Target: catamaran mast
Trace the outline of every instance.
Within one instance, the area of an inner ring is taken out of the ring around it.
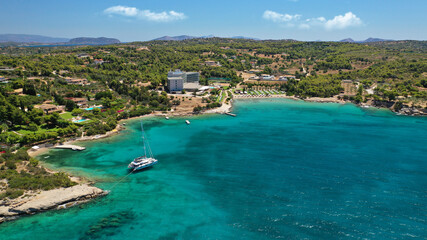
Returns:
[[[142,120],[141,122],[142,137],[144,152],[144,156],[147,156],[146,148],[145,143],[145,137],[143,125]]]
[[[153,158],[153,156],[151,148],[148,141],[146,141],[145,136],[145,132],[144,130],[142,120],[141,122],[142,137],[144,148],[144,153],[146,157]],[[148,152],[148,155],[147,154]]]

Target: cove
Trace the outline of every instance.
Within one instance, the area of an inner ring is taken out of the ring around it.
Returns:
[[[54,150],[39,156],[49,167],[86,177],[96,182],[96,186],[111,191],[109,195],[86,204],[63,210],[45,212],[0,225],[0,239],[233,239],[352,239],[356,238],[379,239],[421,239],[426,237],[427,181],[427,119],[420,117],[397,116],[391,111],[359,108],[351,104],[311,103],[286,99],[246,99],[235,101],[233,111],[238,117],[222,115],[206,115],[166,120],[162,118],[143,119],[146,133],[153,152],[159,163],[149,170],[127,176],[127,163],[141,154],[140,120],[129,121],[124,132],[114,137],[81,144],[87,148],[81,152]],[[190,119],[191,125],[185,125],[185,119]]]

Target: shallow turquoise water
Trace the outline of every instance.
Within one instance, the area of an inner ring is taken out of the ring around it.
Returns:
[[[127,164],[135,157],[141,155],[139,121],[129,122],[124,133],[112,138],[84,144],[88,149],[82,152],[53,150],[40,158],[53,167],[89,177],[97,182],[98,187],[112,190],[109,195],[86,204],[65,210],[47,212],[0,225],[0,239],[264,239],[427,239],[427,118],[397,116],[385,110],[363,109],[350,105],[310,103],[281,99],[243,100],[235,102],[236,118],[220,115],[190,117],[191,125],[185,125],[184,118],[167,120],[157,118],[144,120],[146,132],[159,163],[150,170],[131,175],[124,179]]]

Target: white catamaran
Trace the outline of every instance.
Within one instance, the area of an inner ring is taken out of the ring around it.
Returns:
[[[135,171],[144,169],[152,166],[158,162],[158,160],[154,158],[149,144],[146,138],[143,126],[143,124],[141,121],[142,138],[144,150],[144,155],[136,158],[128,165],[128,169],[131,171]]]

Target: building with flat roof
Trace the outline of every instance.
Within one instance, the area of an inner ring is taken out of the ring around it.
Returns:
[[[207,66],[213,66],[211,67],[221,66],[221,64],[219,62],[213,61],[208,60],[207,62],[206,60],[204,64]]]
[[[173,71],[169,71],[168,73],[168,77],[184,77],[185,73],[186,72],[183,72],[179,69],[177,69]]]
[[[96,64],[103,64],[105,61],[102,59],[95,59],[94,62]]]
[[[79,106],[83,106],[87,105],[88,101],[86,98],[78,98],[72,97],[68,97],[64,99],[70,100],[74,102]]]
[[[202,86],[198,83],[184,83],[183,87],[184,89],[184,90],[192,92],[195,92],[199,90]]]
[[[262,80],[275,80],[275,77],[273,75],[263,74],[262,74],[260,78]]]
[[[61,113],[62,112],[66,109],[65,108],[64,106],[59,106],[51,104],[43,104],[39,105],[35,105],[34,107],[40,109],[41,109],[48,114],[55,112]]]
[[[194,87],[196,86],[200,86],[199,83],[199,73],[197,72],[182,72],[181,70],[177,69],[176,70],[168,72],[167,88],[169,92],[177,92],[187,88],[192,90],[199,87]]]
[[[184,82],[182,77],[168,77],[167,82],[167,87],[170,93],[171,92],[178,92],[183,90],[184,89],[183,84],[184,86]]]
[[[199,73],[197,72],[185,72],[184,84],[185,83],[199,83]]]
[[[66,79],[65,77],[65,81],[69,84],[76,85],[86,85],[88,84],[88,80],[86,79],[76,79],[68,77]]]

